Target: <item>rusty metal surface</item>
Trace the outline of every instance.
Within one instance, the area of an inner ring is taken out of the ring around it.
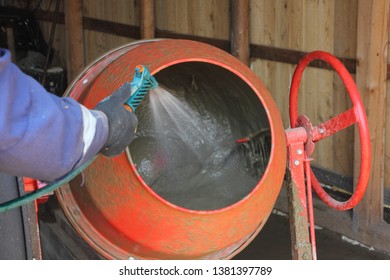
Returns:
[[[83,174],[66,186],[57,191],[57,196],[66,215],[79,234],[96,250],[106,258],[115,259],[139,258],[146,259],[199,259],[208,258],[219,259],[230,258],[244,248],[262,228],[272,210],[283,181],[286,163],[286,146],[282,121],[270,94],[257,76],[248,68],[231,55],[218,49],[202,43],[184,40],[168,40],[148,41],[124,46],[102,57],[92,64],[79,76],[68,90],[67,95],[78,100],[91,109],[102,99],[109,95],[132,76],[136,65],[145,64],[153,75],[175,64],[195,61],[213,64],[229,70],[249,85],[264,107],[270,123],[272,146],[269,162],[264,175],[250,194],[238,202],[225,208],[209,211],[189,210],[172,204],[158,196],[150,187],[146,185],[133,164],[129,163],[125,154],[111,159],[98,157]]]
[[[296,260],[309,260],[313,259],[313,249],[310,238],[310,233],[308,227],[308,223],[309,219],[308,214],[308,204],[306,191],[305,174],[305,166],[306,154],[304,145],[308,140],[308,136],[306,130],[302,127],[286,130],[286,138],[288,153],[287,166],[288,164],[287,179],[288,203],[291,240],[291,244],[292,258]]]

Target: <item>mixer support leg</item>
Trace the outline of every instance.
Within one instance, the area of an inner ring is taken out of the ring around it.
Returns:
[[[309,260],[313,259],[312,248],[308,226],[307,201],[304,166],[305,158],[304,145],[302,141],[288,141],[292,140],[289,136],[294,135],[294,133],[287,134],[288,142],[288,167],[287,174],[288,202],[290,226],[292,248],[292,258],[295,260]]]

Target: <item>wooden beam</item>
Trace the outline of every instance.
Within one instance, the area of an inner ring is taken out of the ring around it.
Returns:
[[[155,25],[154,0],[144,0],[140,1],[140,29],[141,39],[150,39],[155,37]]]
[[[258,58],[273,61],[291,64],[296,65],[304,56],[308,54],[308,52],[282,48],[273,47],[271,46],[258,45],[250,44],[251,56],[253,58]],[[352,58],[342,57],[337,57],[344,65],[351,74],[356,74],[356,60]],[[333,70],[331,66],[324,61],[320,60],[315,60],[310,63],[309,66],[319,68]]]
[[[119,36],[130,38],[134,38],[138,39],[141,37],[140,33],[140,29],[138,26],[128,25],[126,24],[92,18],[88,17],[83,17],[83,29],[109,34],[113,34]]]
[[[366,193],[361,203],[355,208],[354,213],[355,227],[364,229],[376,224],[380,224],[383,220],[384,172],[385,124],[387,66],[387,55],[388,31],[390,0],[359,0],[358,5],[357,63],[356,82],[366,108],[371,138],[371,148],[372,154],[371,175]],[[360,168],[359,163],[359,159],[355,159],[355,182],[358,177]],[[359,154],[360,148],[359,143],[355,143],[355,154]]]
[[[231,10],[231,53],[246,65],[250,65],[250,54],[249,29],[249,0],[230,0]]]
[[[65,0],[64,3],[65,25],[66,38],[67,48],[67,63],[68,81],[73,80],[79,72],[80,73],[85,68],[84,51],[83,21],[82,0]]]
[[[250,57],[255,58],[291,64],[296,65],[302,57],[306,55],[308,52],[263,45],[250,44]],[[83,25],[84,29],[121,36],[134,39],[141,39],[140,28],[137,26],[110,21],[87,17],[83,17]],[[187,34],[181,34],[174,32],[162,30],[155,28],[155,36],[161,38],[185,39],[203,42],[214,46],[228,52],[231,51],[231,45],[230,41],[226,40]],[[345,66],[351,74],[356,74],[356,61],[354,58],[344,57],[337,57]],[[44,21],[51,21],[52,12],[42,12],[38,10],[35,13],[36,19]],[[309,64],[310,67],[314,67],[326,69],[333,69],[326,63],[320,60],[316,60]],[[64,24],[64,14],[60,13],[58,17],[58,24]],[[390,74],[388,78],[390,80]]]

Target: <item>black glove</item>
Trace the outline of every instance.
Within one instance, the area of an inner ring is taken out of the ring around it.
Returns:
[[[109,132],[107,141],[100,152],[102,154],[107,157],[112,157],[117,155],[124,151],[134,138],[138,122],[136,115],[124,108],[124,104],[129,98],[131,94],[131,87],[130,83],[125,83],[116,91],[110,96],[98,103],[94,109],[101,111],[107,116],[109,128]]]

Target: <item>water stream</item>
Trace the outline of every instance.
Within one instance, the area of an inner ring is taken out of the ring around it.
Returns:
[[[161,87],[150,91],[147,102],[142,108],[142,114],[139,118],[141,126],[138,132],[138,136],[129,147],[133,163],[144,180],[156,193],[173,204],[195,210],[212,210],[226,207],[244,198],[256,185],[264,170],[260,170],[258,165],[253,164],[254,154],[258,152],[245,145],[237,144],[232,132],[231,121],[223,115],[210,112],[200,103],[189,103],[181,94]]]

